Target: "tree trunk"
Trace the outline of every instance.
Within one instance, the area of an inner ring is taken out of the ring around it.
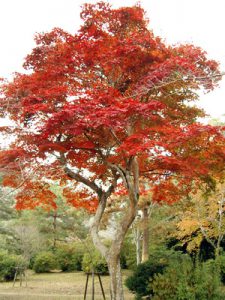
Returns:
[[[110,166],[112,173],[114,179],[106,192],[98,186],[94,181],[91,181],[80,174],[73,171],[67,167],[65,156],[61,155],[60,158],[62,164],[64,164],[64,169],[66,174],[77,181],[82,183],[94,191],[98,196],[99,203],[95,214],[93,220],[90,231],[94,245],[100,252],[107,262],[110,274],[111,292],[111,300],[124,300],[123,291],[123,287],[120,263],[120,254],[125,236],[136,216],[137,210],[137,204],[139,197],[139,167],[137,159],[133,156],[132,159],[126,160],[126,168],[121,167],[105,161],[108,166]],[[128,198],[126,201],[128,205],[126,210],[118,225],[110,247],[106,247],[99,236],[99,232],[101,221],[105,211],[107,201],[116,188],[118,182],[117,182],[120,177],[122,178],[124,185],[128,192]],[[103,160],[106,159],[100,150],[100,154]]]
[[[98,222],[100,218],[99,217],[103,211],[104,207],[103,201],[99,206],[95,215],[91,230],[92,238],[94,243],[96,247],[102,254],[105,258],[107,262],[109,270],[110,276],[110,286],[111,300],[124,300],[123,291],[123,287],[121,271],[120,262],[120,254],[123,242],[126,234],[136,215],[136,207],[129,207],[128,211],[123,217],[121,221],[118,225],[111,246],[107,249],[102,243],[98,234],[98,230],[99,224]]]
[[[149,219],[148,208],[145,208],[142,210],[143,214],[143,218],[142,222],[143,226],[143,231],[142,248],[142,262],[144,262],[148,260],[149,258],[149,249],[148,251],[149,243],[149,228],[148,223]]]
[[[139,196],[138,173],[138,165],[136,159],[133,159],[129,164],[133,163],[133,167],[132,167],[134,175],[132,176],[128,169],[122,172],[121,169],[116,168],[123,178],[124,184],[128,191],[128,205],[126,210],[117,226],[114,236],[111,243],[110,247],[106,247],[103,243],[99,235],[99,230],[101,222],[102,217],[104,213],[106,206],[107,199],[109,198],[115,187],[118,179],[115,173],[115,182],[109,188],[106,192],[102,191],[98,193],[99,199],[99,204],[96,211],[93,221],[91,229],[91,235],[95,246],[101,253],[106,260],[108,265],[110,276],[110,284],[111,300],[124,300],[123,290],[123,286],[120,263],[120,255],[125,236],[136,216],[137,210],[137,204]]]
[[[120,258],[118,255],[114,255],[108,258],[108,264],[110,276],[110,288],[111,300],[124,300],[123,288],[122,277],[120,262]]]
[[[137,227],[138,228],[134,228],[133,231],[135,243],[136,253],[136,263],[138,266],[141,262],[141,233],[139,228]]]
[[[52,223],[53,227],[53,247],[54,251],[56,247],[57,236],[56,238],[57,228],[57,216],[58,218],[57,213],[55,210],[53,217],[53,225]]]

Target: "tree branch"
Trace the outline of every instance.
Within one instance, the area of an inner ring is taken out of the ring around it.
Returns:
[[[108,254],[108,249],[102,242],[98,234],[99,230],[100,223],[106,207],[106,203],[107,199],[104,193],[103,193],[101,197],[99,199],[99,204],[96,211],[93,222],[91,228],[91,234],[94,244],[99,251],[100,251],[103,256],[104,257],[106,258]]]
[[[66,165],[64,168],[65,173],[71,178],[75,179],[77,181],[82,183],[90,188],[97,193],[100,198],[102,194],[102,189],[93,181],[91,181],[86,178],[78,173],[77,173],[73,171],[69,168]]]
[[[164,81],[159,81],[159,83],[161,84],[157,85],[152,82],[152,87],[148,88],[146,88],[140,92],[134,93],[130,95],[125,97],[121,97],[120,99],[125,99],[134,98],[139,96],[143,96],[149,94],[151,91],[156,90],[171,84],[181,81],[187,81],[195,79],[196,80],[202,80],[214,78],[221,77],[225,75],[225,72],[221,72],[220,74],[215,74],[210,76],[200,77],[189,76],[186,78],[180,78],[168,81],[162,82]]]

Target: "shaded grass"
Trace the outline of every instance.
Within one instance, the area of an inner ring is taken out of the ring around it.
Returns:
[[[15,299],[18,300],[37,300],[41,299],[46,300],[67,300],[71,299],[78,300],[83,299],[84,295],[85,286],[86,280],[86,276],[83,272],[65,273],[50,273],[36,274],[31,271],[28,271],[28,275],[27,288],[24,281],[21,288],[18,280],[13,288],[12,286],[12,282],[8,282],[0,283],[0,299],[3,300]],[[103,284],[104,290],[106,295],[106,299],[110,299],[109,288],[109,276],[103,276],[101,277]],[[103,299],[98,279],[96,276],[95,281],[95,300]],[[134,297],[124,286],[125,300],[134,299]],[[88,286],[87,299],[91,299],[91,291],[92,281],[89,276],[89,282]],[[123,280],[131,273],[128,270],[123,273]]]

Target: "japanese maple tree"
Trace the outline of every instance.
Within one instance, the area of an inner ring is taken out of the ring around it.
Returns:
[[[110,5],[103,2],[95,4],[85,4],[82,9],[81,16],[83,24],[74,36],[56,27],[51,32],[36,35],[36,46],[26,58],[24,67],[28,72],[21,74],[16,74],[12,82],[4,82],[2,86],[1,109],[2,115],[7,116],[14,122],[15,126],[2,128],[2,132],[13,135],[15,140],[10,144],[10,148],[0,153],[1,170],[5,172],[4,184],[18,189],[16,208],[21,209],[42,205],[55,207],[54,194],[49,190],[48,180],[55,180],[65,186],[64,193],[70,203],[77,207],[84,207],[94,213],[91,233],[95,245],[106,259],[108,264],[111,278],[111,299],[124,299],[122,287],[119,257],[125,235],[136,215],[140,193],[147,191],[139,186],[140,180],[146,182],[154,201],[174,202],[204,181],[210,183],[211,174],[218,177],[224,166],[224,139],[219,128],[203,125],[196,122],[196,118],[204,116],[202,110],[188,103],[198,99],[197,90],[202,89],[208,92],[213,89],[221,78],[217,62],[207,59],[205,52],[199,48],[189,44],[169,46],[149,30],[148,21],[143,10],[140,6],[112,9]],[[109,248],[104,245],[99,235],[101,221],[108,203],[112,203],[114,194],[123,194],[125,211],[121,216]]]

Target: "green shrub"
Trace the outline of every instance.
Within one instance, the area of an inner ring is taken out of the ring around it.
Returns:
[[[15,275],[16,269],[16,267],[20,266],[25,263],[24,262],[22,258],[20,256],[16,255],[11,255],[9,254],[5,251],[1,251],[0,254],[0,280],[3,281],[8,281],[13,280]]]
[[[126,269],[126,268],[131,270],[135,270],[136,266],[137,268],[136,261],[136,249],[134,244],[131,240],[130,238],[127,238],[124,243],[122,248],[121,255],[120,264],[121,262],[121,268]]]
[[[79,247],[68,245],[63,245],[58,248],[57,247],[56,254],[57,260],[59,264],[60,269],[63,271],[81,271],[82,269],[83,250]]]
[[[189,257],[186,259],[178,259],[178,261],[173,261],[163,274],[156,274],[153,279],[151,284],[154,296],[153,299],[166,299],[170,300],[174,299],[188,299],[192,300],[191,293],[186,283],[189,277],[193,275],[192,269],[193,267],[192,263],[189,259]],[[185,298],[182,298],[182,294],[185,295]],[[181,298],[177,298],[179,294]]]
[[[166,266],[165,262],[161,262],[159,261],[158,263],[150,261],[148,261],[139,265],[138,265],[136,269],[132,275],[126,279],[125,284],[128,288],[131,291],[136,294],[137,299],[141,299],[142,296],[146,296],[151,294],[152,290],[151,286],[149,284],[151,280],[156,273],[162,273],[164,269]]]
[[[218,257],[217,261],[220,269],[221,280],[224,285],[225,283],[225,254],[222,254],[222,255]]]
[[[121,252],[120,261],[121,269],[127,269],[128,268],[126,256],[122,253]]]
[[[197,300],[195,299],[204,300],[215,300],[224,299],[224,296],[221,295],[219,274],[218,270],[214,261],[208,261],[204,263],[197,263],[195,266],[188,255],[184,255],[176,261],[174,261],[168,266],[163,274],[159,274],[155,275],[152,283],[151,284],[153,291],[153,297],[150,299],[157,300],[165,299],[168,300]]]
[[[29,269],[33,269],[34,264],[35,260],[37,254],[35,255],[34,255],[30,258],[28,267]]]
[[[94,271],[99,273],[103,275],[105,275],[109,273],[107,264],[105,260],[97,250],[93,250],[95,251],[86,252],[83,257],[82,264],[82,270],[85,272],[91,272],[93,268],[94,270]]]
[[[137,266],[137,267],[132,276],[131,276],[126,279],[125,284],[129,290],[136,294],[137,299],[141,299],[141,297],[151,295],[153,292],[151,285],[149,284],[152,280],[154,275],[158,273],[162,273],[169,264],[170,260],[175,260],[182,254],[177,251],[169,250],[163,247],[157,247],[152,249],[150,257],[148,261]]]
[[[54,269],[58,267],[57,260],[54,254],[50,252],[40,252],[35,258],[33,266],[33,269],[36,273],[40,273],[49,272]]]

